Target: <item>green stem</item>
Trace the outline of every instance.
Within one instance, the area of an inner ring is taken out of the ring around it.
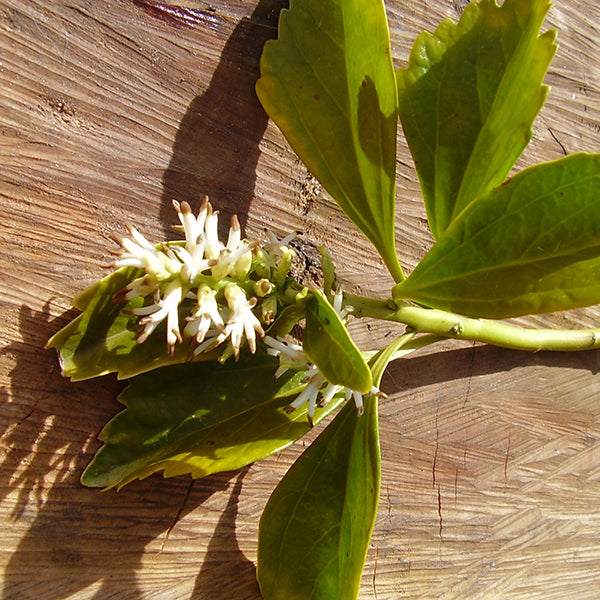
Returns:
[[[383,260],[395,283],[399,283],[405,280],[406,277],[401,266],[395,250],[391,252],[385,250],[390,246],[379,245],[375,244],[378,249]]]
[[[383,301],[355,295],[345,294],[345,304],[353,307],[355,315],[402,323],[419,333],[424,332],[447,338],[471,340],[507,348],[526,351],[571,351],[586,350],[600,347],[600,329],[565,330],[555,329],[529,329],[494,320],[468,318],[464,316],[439,310],[423,308],[406,304],[397,304],[393,300]]]

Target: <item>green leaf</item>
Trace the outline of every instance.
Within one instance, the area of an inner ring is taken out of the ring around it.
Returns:
[[[456,219],[406,280],[394,288],[394,298],[409,299],[427,306],[476,317],[499,318],[564,310],[600,303],[600,155],[576,154],[553,162],[541,164],[524,170],[488,195],[475,201]]]
[[[396,140],[397,126],[397,93],[385,10],[382,0],[291,0],[290,9],[281,11],[278,40],[267,42],[261,59],[261,77],[257,84],[257,93],[266,111],[279,127],[296,153],[348,216],[376,247],[396,282],[404,278],[395,251],[394,233]]]
[[[376,396],[366,400],[364,414],[359,417],[353,403],[348,402],[332,422],[294,464],[272,494],[262,515],[259,528],[257,577],[264,600],[325,600],[338,599],[349,600],[357,597],[363,567],[377,508],[380,480],[380,462]]]
[[[303,338],[303,351],[330,383],[343,386],[364,393],[370,392],[372,386],[372,379],[371,372],[361,353],[352,340],[345,326],[332,306],[319,291],[315,291],[306,304],[306,325]]]
[[[178,343],[172,356],[168,354],[163,323],[142,345],[136,342],[139,331],[138,317],[126,311],[143,305],[143,299],[139,298],[120,304],[115,304],[112,299],[113,295],[121,290],[141,272],[134,268],[124,268],[116,271],[95,284],[75,299],[73,305],[84,312],[48,340],[47,347],[58,350],[63,375],[74,381],[78,381],[114,372],[121,378],[126,378],[161,366],[186,362],[190,353],[188,347]],[[207,353],[199,358],[202,360],[214,359],[217,353]]]
[[[431,230],[436,240],[471,201],[486,194],[503,181],[531,138],[531,126],[546,97],[547,88],[541,84],[556,49],[554,31],[538,34],[550,5],[549,0],[506,0],[499,8],[494,0],[483,0],[467,5],[458,24],[446,19],[433,34],[423,33],[417,38],[406,69],[397,72],[401,122],[418,171]]]
[[[101,432],[100,438],[104,443],[82,476],[82,483],[88,486],[111,488],[124,485],[133,480],[163,470],[166,477],[189,473],[194,477],[202,477],[216,472],[236,469],[281,450],[310,430],[304,407],[289,414],[284,411],[291,397],[301,391],[304,371],[275,380],[274,375],[279,361],[263,354],[253,355],[243,353],[238,362],[186,364],[165,367],[134,378],[118,398],[127,408],[116,416]],[[336,396],[326,407],[316,409],[314,422],[319,422],[339,406],[344,399]]]
[[[359,417],[353,403],[348,403],[330,424],[294,464],[274,491],[261,517],[259,532],[257,577],[264,600],[325,600],[336,599],[351,600],[357,597],[362,571],[377,510],[380,482],[380,463],[377,398],[372,396],[365,401],[365,414]],[[376,353],[369,362],[374,383],[377,387],[389,362],[424,345],[427,341],[415,343],[413,332],[399,337],[383,350]]]

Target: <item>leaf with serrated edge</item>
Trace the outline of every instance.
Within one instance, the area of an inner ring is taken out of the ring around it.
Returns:
[[[600,303],[600,211],[597,206],[600,195],[600,154],[576,154],[555,161],[527,168],[485,197],[474,202],[454,221],[405,282],[394,288],[394,298],[409,299],[432,308],[447,310],[475,317],[499,318],[566,310]]]
[[[159,326],[143,344],[136,343],[139,332],[138,316],[130,314],[130,310],[143,305],[143,298],[137,298],[122,304],[114,304],[112,296],[123,289],[129,282],[140,274],[139,270],[131,268],[117,270],[92,286],[73,301],[74,306],[84,311],[51,338],[46,347],[57,349],[63,375],[75,382],[114,372],[121,378],[127,378],[161,366],[186,362],[191,352],[187,345],[177,344],[173,354],[169,356],[166,342],[164,324]],[[216,352],[202,354],[197,360],[207,360],[216,358]]]
[[[443,21],[434,34],[423,33],[416,39],[407,68],[397,71],[401,122],[416,165],[425,201],[430,228],[436,239],[471,201],[486,194],[503,181],[531,138],[531,126],[545,99],[548,89],[541,83],[556,49],[554,30],[538,35],[550,4],[549,0],[506,0],[499,8],[493,0],[483,0],[468,4],[457,26],[450,20]]]
[[[257,94],[266,111],[279,127],[296,153],[347,215],[375,245],[395,280],[399,281],[404,278],[396,255],[394,235],[396,134],[397,130],[397,93],[384,5],[381,0],[292,0],[289,9],[281,11],[278,39],[266,43],[261,60],[261,77],[257,84]]]
[[[244,353],[238,362],[187,364],[165,367],[132,379],[118,399],[127,407],[107,424],[99,438],[105,443],[83,474],[82,483],[89,486],[111,488],[162,470],[167,477],[187,473],[196,478],[218,472],[236,469],[272,454],[287,446],[310,430],[304,407],[289,414],[284,411],[291,397],[301,391],[304,372],[286,375],[275,381],[274,375],[279,361],[263,354],[251,355]],[[344,399],[337,396],[327,406],[316,408],[314,422],[319,422],[338,407]]]
[[[303,351],[330,383],[342,386],[365,393],[370,392],[372,385],[371,372],[361,353],[352,340],[346,328],[332,306],[319,291],[315,291],[306,304],[306,325],[303,338]]]

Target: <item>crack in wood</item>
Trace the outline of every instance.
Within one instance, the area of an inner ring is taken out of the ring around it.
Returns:
[[[436,473],[438,456],[439,446],[439,429],[438,425],[439,405],[439,401],[436,406],[435,421],[435,426],[436,434],[434,454],[433,458],[432,467],[432,489],[436,489]]]
[[[437,509],[439,526],[438,531],[439,535],[440,543],[443,543],[443,526],[442,503],[441,492],[441,488],[438,484],[437,489]]]
[[[565,157],[568,153],[565,147],[550,128],[549,127],[547,128],[551,136],[561,149]]]
[[[171,533],[179,521],[187,503],[190,497],[195,480],[193,478],[189,484],[181,504],[175,515],[173,520],[171,524],[167,530],[159,551],[161,555],[163,551]]]
[[[507,482],[507,478],[508,464],[510,455],[511,435],[511,428],[509,428],[508,433],[507,446],[505,455],[504,468],[504,475],[505,485]]]

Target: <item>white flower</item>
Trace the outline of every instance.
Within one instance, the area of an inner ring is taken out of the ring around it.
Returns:
[[[117,304],[130,300],[137,297],[145,297],[157,290],[158,284],[157,280],[151,275],[145,274],[133,280],[124,288],[113,295],[113,302]]]
[[[247,276],[252,260],[251,252],[255,244],[251,244],[244,240],[240,242],[233,251],[226,247],[221,250],[218,259],[210,262],[212,275],[215,279],[220,280],[230,275],[234,276],[241,279]]]
[[[117,239],[123,250],[120,254],[120,258],[114,262],[114,266],[118,268],[123,267],[135,267],[144,270],[145,272],[158,280],[164,280],[180,270],[180,265],[179,261],[173,261],[174,255],[170,256],[154,247],[142,234],[133,227],[129,225],[129,230],[133,239],[125,238]]]
[[[207,332],[203,342],[194,349],[192,356],[197,356],[205,352],[209,352],[220,345],[225,342],[228,336],[224,330],[222,331],[211,327]]]
[[[190,254],[187,249],[180,246],[173,246],[170,250],[177,256],[181,263],[180,276],[185,282],[191,284],[200,273],[210,268],[210,261],[204,258],[203,253],[203,244],[199,244],[195,246],[194,251]]]
[[[305,379],[307,384],[303,391],[299,394],[293,402],[285,408],[285,412],[291,413],[304,404],[308,403],[307,417],[310,425],[313,426],[313,418],[317,402],[317,398],[321,388],[325,381],[325,378],[314,364],[310,364]]]
[[[359,415],[362,415],[364,408],[363,398],[364,394],[346,387],[328,382],[316,365],[311,363],[300,345],[289,342],[280,337],[274,338],[267,335],[264,339],[268,354],[279,357],[279,367],[275,374],[276,379],[289,369],[296,370],[308,370],[305,377],[306,387],[284,411],[291,413],[304,404],[308,403],[307,416],[309,423],[312,427],[317,400],[320,392],[321,396],[320,406],[325,406],[337,393],[344,391],[346,400],[353,398]],[[366,395],[384,396],[384,394],[374,385]]]
[[[218,321],[211,317],[216,328],[212,327],[206,331],[203,341],[194,351],[194,356],[211,350],[229,339],[231,344],[231,348],[236,360],[239,356],[240,349],[245,336],[249,349],[254,354],[256,350],[256,336],[264,337],[264,330],[259,320],[251,310],[256,304],[256,297],[249,301],[243,289],[234,283],[228,283],[223,291],[227,304],[227,319],[224,327]]]
[[[296,237],[297,233],[293,232],[280,240],[277,237],[273,232],[267,229],[266,231],[267,241],[264,245],[265,252],[264,257],[270,269],[272,280],[278,282],[282,282],[286,277],[290,269],[292,263],[296,255],[293,249],[287,245]]]
[[[281,337],[274,338],[268,335],[263,339],[267,346],[267,353],[272,356],[279,357],[279,367],[274,375],[277,380],[280,377],[288,370],[301,370],[307,366],[308,360],[300,345],[289,342]]]
[[[281,258],[286,248],[288,247],[289,243],[297,237],[297,232],[293,232],[289,234],[280,240],[278,238],[272,231],[267,229],[265,233],[268,239],[268,240],[264,247],[269,253],[273,255],[277,258]]]
[[[245,335],[250,351],[255,354],[256,348],[256,334],[264,338],[264,331],[260,322],[251,310],[256,304],[256,299],[252,302],[248,301],[244,292],[237,284],[229,284],[225,287],[224,294],[227,301],[230,313],[225,329],[226,337],[230,337],[235,357],[238,358],[240,346],[244,336]]]
[[[204,228],[210,204],[207,195],[204,198],[197,217],[194,217],[190,206],[187,202],[179,202],[173,199],[172,203],[178,215],[181,225],[173,228],[184,232],[186,244],[185,247],[188,253],[193,254],[198,244],[203,245],[203,240]]]
[[[142,316],[138,323],[144,327],[137,339],[137,343],[143,343],[162,321],[166,319],[167,335],[167,343],[169,355],[173,353],[176,342],[181,342],[182,340],[179,328],[179,322],[178,307],[182,299],[183,291],[179,281],[173,281],[166,287],[163,297],[158,299],[155,304],[140,308],[134,309],[130,312]]]
[[[217,293],[207,285],[203,284],[198,288],[197,295],[197,305],[187,318],[188,322],[184,329],[184,334],[195,339],[199,345],[203,342],[212,324],[216,327],[219,332],[222,332],[224,328],[224,322],[222,317],[215,297]]]
[[[220,241],[218,237],[218,211],[213,213],[212,206],[208,202],[207,212],[204,229],[205,257],[210,260],[217,260],[221,251],[225,246]]]

